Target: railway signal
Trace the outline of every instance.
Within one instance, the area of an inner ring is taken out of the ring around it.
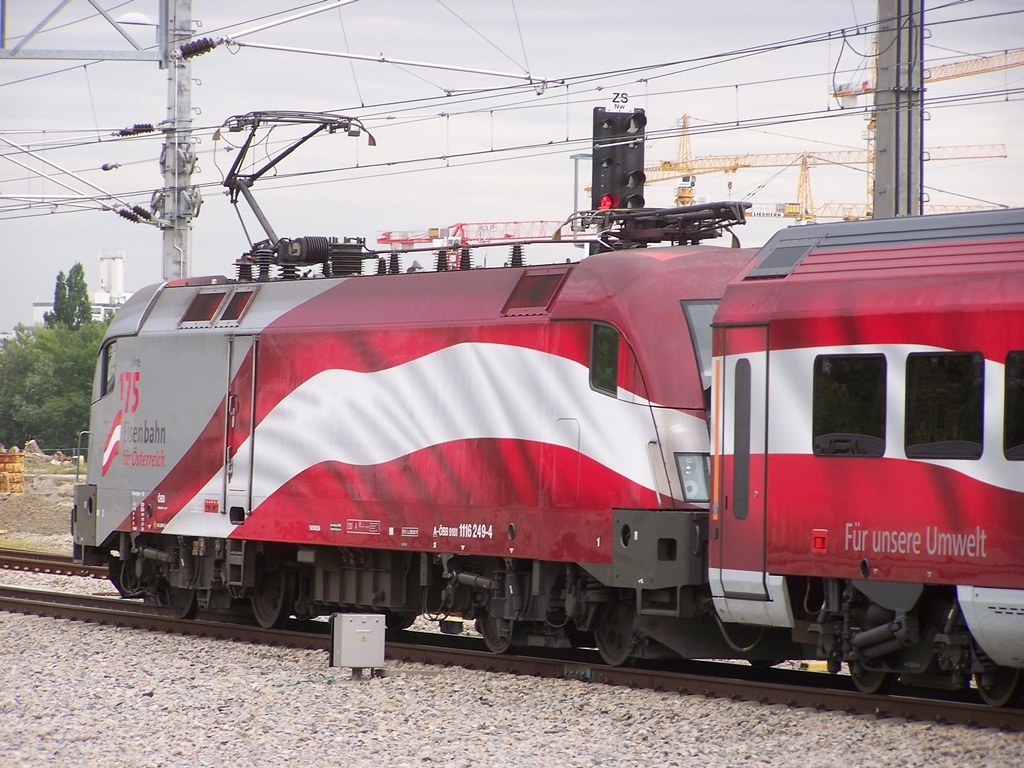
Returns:
[[[602,107],[596,107],[593,114],[593,149],[592,210],[625,209],[642,209],[645,205],[643,190],[646,178],[644,171],[644,148],[646,117],[643,108],[627,112],[608,112]]]

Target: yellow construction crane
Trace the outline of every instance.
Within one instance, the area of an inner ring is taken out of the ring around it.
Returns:
[[[678,178],[676,205],[693,204],[696,177],[702,173],[733,172],[741,168],[800,166],[797,204],[785,204],[782,216],[808,221],[818,218],[864,218],[870,216],[870,204],[827,204],[815,209],[812,199],[808,167],[815,165],[866,165],[867,199],[872,199],[874,158],[873,119],[868,126],[868,145],[867,149],[822,152],[746,154],[692,157],[689,130],[691,116],[682,115],[676,162],[665,161],[645,168],[647,183]],[[1024,47],[993,55],[927,68],[923,73],[924,82],[928,83],[1002,70],[1024,65]],[[1006,158],[1005,144],[934,148],[926,151],[926,160]],[[872,93],[874,88],[874,70],[868,80],[845,84],[834,89],[833,96],[847,104],[860,95]],[[926,206],[929,212],[950,209],[982,208],[986,206]]]
[[[811,199],[809,167],[821,165],[837,165],[844,166],[869,165],[873,162],[872,152],[867,149],[812,152],[749,153],[696,157],[690,156],[690,140],[688,131],[690,116],[684,115],[682,119],[682,130],[679,141],[679,151],[676,163],[665,161],[645,169],[647,183],[679,178],[676,205],[687,205],[693,202],[695,180],[697,175],[715,172],[734,172],[742,168],[799,166],[798,208],[788,208],[783,216],[811,221],[816,217],[826,217],[826,213],[815,210]],[[1006,148],[1003,144],[941,147],[926,150],[926,160],[1006,158]]]

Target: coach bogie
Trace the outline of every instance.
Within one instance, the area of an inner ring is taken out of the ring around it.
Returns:
[[[810,625],[811,634],[818,637],[816,655],[829,661],[829,671],[836,673],[845,663],[857,688],[866,693],[887,693],[897,682],[909,688],[956,690],[974,687],[985,702],[993,706],[1013,705],[1024,701],[1024,686],[1020,681],[1020,668],[998,665],[986,654],[972,635],[953,589],[949,587],[916,585],[910,583],[849,581],[826,579],[823,584],[824,596],[816,623]]]

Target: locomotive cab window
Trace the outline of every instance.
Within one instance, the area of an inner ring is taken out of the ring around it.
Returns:
[[[114,389],[116,381],[116,341],[108,344],[104,347],[101,354],[100,367],[100,389],[99,396],[103,397],[112,392]]]
[[[910,458],[949,459],[979,459],[982,453],[983,420],[984,360],[981,353],[916,353],[908,355],[906,378],[907,385],[906,398],[905,453]]]
[[[1007,356],[1005,367],[1004,424],[1004,456],[1010,460],[1024,460],[1024,351],[1011,351]]]
[[[711,386],[712,352],[712,334],[711,323],[719,302],[714,300],[683,300],[681,302],[693,346],[701,369],[702,385],[705,390],[709,390]]]
[[[886,360],[882,354],[864,355],[820,355],[814,360],[812,417],[813,451],[817,456],[882,457],[885,451],[886,387]]]
[[[619,332],[610,326],[594,324],[592,330],[590,370],[590,384],[595,389],[614,396],[617,395]]]

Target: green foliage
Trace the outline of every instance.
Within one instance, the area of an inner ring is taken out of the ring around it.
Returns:
[[[14,338],[0,342],[0,442],[8,446],[16,444],[23,445],[26,439],[26,435],[31,433],[31,419],[26,402],[28,379],[34,374],[37,362],[34,351],[35,339],[35,330],[20,324],[15,330]]]
[[[63,270],[58,274],[54,295],[53,311],[44,314],[44,324],[49,328],[67,327],[76,330],[91,321],[92,313],[82,263],[76,263],[69,271],[66,279]]]
[[[46,451],[61,449],[67,452],[75,447],[78,433],[88,428],[93,376],[98,350],[109,321],[92,322],[87,289],[81,264],[76,264],[65,279],[63,272],[58,276],[53,312],[46,315],[45,325],[33,328],[20,325],[16,328],[14,338],[0,342],[0,444],[22,446],[33,438]]]

